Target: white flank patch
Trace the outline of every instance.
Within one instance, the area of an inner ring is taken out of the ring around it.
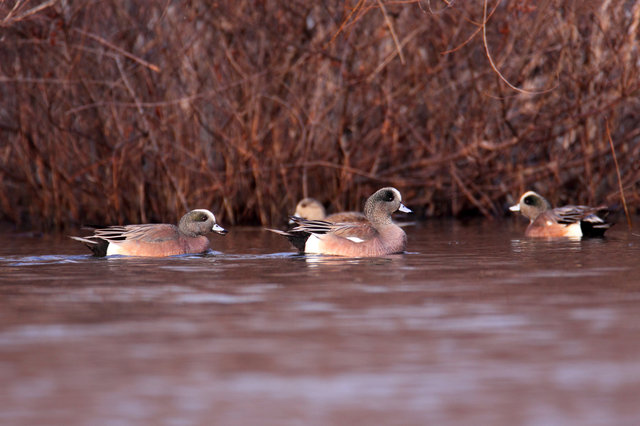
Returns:
[[[321,238],[314,234],[311,234],[307,240],[305,246],[305,253],[316,254],[322,254],[323,252],[321,249],[322,242]]]
[[[568,232],[567,232],[566,236],[571,237],[582,237],[583,235],[581,228],[580,223],[573,223],[575,224],[568,225],[567,228]]]
[[[357,237],[352,236],[350,237],[345,237],[349,240],[356,243],[361,243],[365,241],[365,240],[362,239]]]
[[[114,255],[122,254],[120,247],[118,244],[115,244],[109,241],[106,254],[107,256]]]

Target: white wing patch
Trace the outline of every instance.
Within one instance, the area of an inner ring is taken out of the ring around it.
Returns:
[[[354,236],[349,236],[351,237],[345,237],[349,240],[356,243],[361,243],[365,241],[365,240],[362,239]]]

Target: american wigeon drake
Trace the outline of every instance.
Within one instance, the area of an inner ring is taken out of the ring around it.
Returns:
[[[293,216],[304,219],[311,220],[324,220],[330,222],[366,222],[366,218],[363,213],[352,211],[334,213],[329,215],[327,215],[324,207],[321,202],[316,199],[310,197],[306,197],[298,202]],[[294,223],[292,219],[289,223]]]
[[[392,222],[391,214],[397,211],[412,212],[403,205],[401,195],[397,188],[387,187],[379,190],[366,201],[364,212],[366,222],[336,223],[323,220],[309,220],[296,217],[291,217],[297,226],[289,231],[270,230],[287,237],[296,248],[301,252],[312,254],[322,254],[355,257],[371,257],[403,252],[406,248],[407,238],[405,232],[398,226]]]
[[[182,217],[178,225],[166,224],[142,224],[119,226],[112,226],[95,230],[93,235],[85,237],[78,237],[72,236],[71,238],[84,243],[92,250],[95,256],[125,255],[133,256],[160,257],[185,254],[194,254],[206,252],[210,246],[209,240],[205,235],[212,232],[224,235],[228,232],[216,223],[215,215],[207,209],[197,209],[189,212]]]
[[[525,236],[534,237],[602,237],[607,229],[613,224],[605,220],[611,211],[607,206],[590,207],[581,205],[575,206],[570,205],[553,209],[550,204],[545,198],[533,191],[528,191],[521,196],[518,203],[510,207],[511,211],[518,212],[530,219],[530,223],[526,229]]]

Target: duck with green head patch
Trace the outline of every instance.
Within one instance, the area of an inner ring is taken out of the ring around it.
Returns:
[[[511,206],[510,211],[519,212],[531,221],[525,231],[525,236],[532,237],[602,237],[606,231],[613,225],[606,220],[611,211],[608,207],[603,205],[594,207],[580,205],[576,206],[572,205],[557,208],[553,208],[547,200],[539,194],[533,191],[528,191],[520,197],[518,204]]]
[[[93,235],[85,237],[78,237],[72,236],[71,238],[84,243],[97,256],[108,256],[117,254],[131,256],[159,257],[186,254],[194,254],[206,252],[211,246],[206,234],[213,232],[224,235],[228,232],[217,224],[214,214],[207,209],[196,209],[185,214],[181,219],[178,225],[166,224],[141,224],[117,226],[95,229]]]
[[[365,204],[364,213],[366,221],[362,222],[331,222],[324,220],[308,220],[297,217],[291,219],[298,225],[289,231],[270,230],[287,237],[296,248],[301,252],[313,254],[323,254],[354,257],[372,257],[404,252],[406,246],[407,238],[405,232],[391,220],[391,214],[397,211],[406,212],[412,212],[403,205],[401,194],[396,188],[387,187],[379,190],[370,197]]]

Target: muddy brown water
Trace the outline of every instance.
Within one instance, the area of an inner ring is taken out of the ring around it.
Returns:
[[[227,237],[211,236],[215,251],[205,256],[183,256],[161,259],[121,258],[93,259],[82,245],[61,236],[0,235],[0,425],[189,425],[196,424],[249,425],[399,424],[550,425],[640,425],[640,238],[618,223],[603,240],[533,240],[522,237],[524,223],[515,219],[504,223],[432,221],[408,227],[408,253],[371,260],[295,256],[283,238],[255,228],[232,228]]]

